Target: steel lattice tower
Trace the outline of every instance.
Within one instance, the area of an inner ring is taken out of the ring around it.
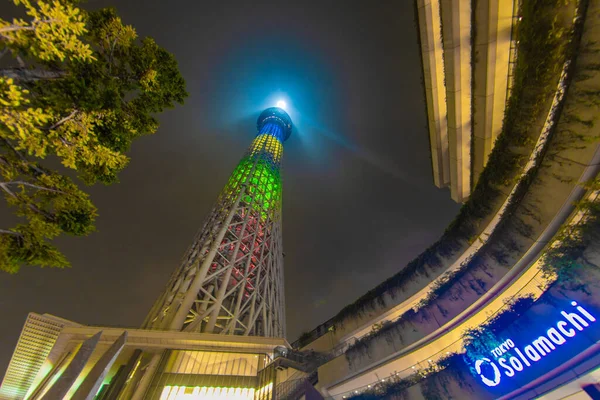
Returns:
[[[238,164],[201,229],[186,253],[180,266],[173,274],[164,292],[155,303],[144,324],[146,329],[172,329],[197,332],[280,337],[285,337],[284,288],[281,209],[282,205],[282,185],[280,175],[280,167],[283,151],[283,144],[291,134],[292,126],[291,118],[282,108],[273,107],[262,111],[257,123],[258,133],[245,155]]]

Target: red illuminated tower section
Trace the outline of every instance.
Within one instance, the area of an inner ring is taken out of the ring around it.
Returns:
[[[245,155],[237,166],[200,231],[185,255],[180,266],[173,274],[164,292],[155,303],[144,324],[146,329],[172,329],[195,332],[281,337],[285,337],[284,294],[281,208],[282,204],[282,188],[280,174],[280,165],[283,152],[283,144],[291,134],[292,123],[288,114],[282,108],[274,107],[265,110],[258,118],[258,133]]]

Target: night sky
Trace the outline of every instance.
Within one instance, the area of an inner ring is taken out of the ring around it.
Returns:
[[[97,232],[85,238],[62,237],[56,242],[73,264],[71,269],[59,270],[25,267],[16,275],[0,274],[0,377],[4,372],[28,312],[49,313],[85,324],[139,326],[209,212],[219,192],[256,132],[254,123],[260,111],[282,98],[287,101],[296,128],[285,146],[283,165],[284,194],[283,202],[287,327],[289,341],[336,314],[340,309],[398,270],[438,238],[460,207],[451,200],[448,191],[435,188],[432,181],[413,1],[309,1],[295,2],[108,0],[87,2],[87,9],[115,5],[124,22],[133,25],[140,36],[151,36],[177,58],[190,95],[185,104],[162,114],[159,132],[133,143],[130,166],[120,175],[120,184],[88,188],[100,213]],[[4,203],[0,203],[0,221],[10,221]]]

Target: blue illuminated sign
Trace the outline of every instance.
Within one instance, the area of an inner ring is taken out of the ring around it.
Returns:
[[[560,315],[556,313],[557,309],[553,307],[554,311],[552,319],[548,320],[548,305],[543,304],[536,310],[513,327],[506,328],[501,335],[491,335],[497,342],[493,344],[494,348],[489,348],[482,353],[480,348],[471,352],[467,351],[471,371],[479,378],[482,384],[494,391],[506,392],[522,386],[536,377],[555,368],[562,362],[571,358],[589,345],[590,341],[585,332],[597,331],[596,317],[591,312],[574,301],[570,301],[559,309]]]

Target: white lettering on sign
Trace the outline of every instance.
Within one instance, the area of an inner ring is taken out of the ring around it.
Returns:
[[[507,351],[515,346],[512,340],[508,339],[499,346],[495,348],[491,351],[492,353],[496,358],[507,352]]]
[[[510,378],[539,361],[572,338],[576,336],[577,331],[582,331],[597,319],[594,316],[574,301],[570,304],[575,307],[578,312],[571,312],[561,311],[564,320],[560,320],[553,326],[546,330],[545,334],[541,335],[530,343],[522,348],[517,347],[511,339],[505,341],[497,347],[491,350],[491,354],[496,357],[495,362],[486,357],[479,359],[475,362],[475,369],[484,384],[490,387],[496,386],[500,384],[503,371],[506,377]],[[485,376],[482,372],[482,366],[489,363],[493,372],[493,376]],[[504,356],[511,349],[517,355]],[[500,367],[496,364],[496,360]]]

